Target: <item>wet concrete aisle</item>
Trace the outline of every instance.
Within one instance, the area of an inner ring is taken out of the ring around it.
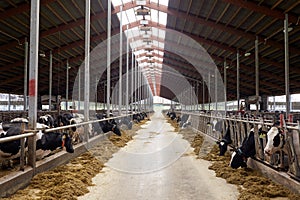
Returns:
[[[174,128],[168,124],[163,116],[159,107],[157,107],[150,121],[144,124],[132,141],[131,141],[108,161],[100,174],[93,178],[93,183],[96,185],[88,188],[91,192],[77,199],[84,200],[90,200],[94,199],[105,200],[172,200],[201,200],[212,200],[216,199],[225,200],[237,199],[238,194],[236,186],[228,184],[222,179],[216,178],[213,171],[208,170],[209,162],[200,159],[196,159],[192,149],[187,141],[182,139],[181,135],[173,132]]]

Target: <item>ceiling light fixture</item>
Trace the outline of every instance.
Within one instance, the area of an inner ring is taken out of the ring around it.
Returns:
[[[39,51],[39,56],[42,57],[46,57],[46,55],[44,51]]]
[[[288,33],[292,31],[293,29],[293,27],[288,27]],[[285,29],[283,29],[284,34],[285,33]]]
[[[247,52],[243,55],[246,57],[250,56],[252,54],[249,52]]]
[[[146,31],[144,32],[151,31],[151,27],[147,26],[140,26],[140,31]]]
[[[135,12],[136,15],[140,15],[145,16],[146,15],[150,15],[151,12],[150,9],[145,8],[141,7],[143,8],[138,8]]]

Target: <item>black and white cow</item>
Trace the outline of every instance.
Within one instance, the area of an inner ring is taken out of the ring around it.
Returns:
[[[40,116],[38,119],[38,123],[44,124],[48,126],[49,128],[53,128],[55,124],[54,119],[50,114],[45,114],[47,115]]]
[[[72,123],[70,122],[73,117],[74,117],[72,113],[64,113],[59,115],[58,115],[56,120],[55,121],[55,127],[57,127],[69,125]]]
[[[20,140],[16,140],[12,141],[3,143],[0,143],[0,160],[2,164],[2,166],[3,168],[5,164],[3,163],[8,162],[9,162],[9,167],[12,167],[12,163],[11,165],[10,161],[16,158],[20,157],[21,148],[21,144]],[[0,138],[4,138],[20,134],[21,132],[21,127],[15,126],[17,127],[13,127],[8,128],[8,130],[1,133]]]
[[[270,156],[276,152],[276,151],[283,150],[285,143],[286,139],[285,138],[285,134],[283,130],[279,127],[275,125],[276,126],[271,127],[267,134],[267,143],[264,149],[264,153],[269,156]]]
[[[219,141],[217,141],[217,143],[219,147],[220,151],[219,155],[222,156],[224,156],[226,151],[227,151],[228,147],[228,145],[232,143],[230,132],[230,128],[228,126],[226,129],[226,132],[223,138]],[[220,122],[221,124],[221,121]]]
[[[124,125],[126,126],[128,130],[131,130],[133,125],[131,118],[132,117],[126,116],[121,118],[120,118],[116,120],[117,123],[120,128],[123,124]]]
[[[247,167],[247,160],[249,157],[253,157],[256,153],[255,144],[254,128],[253,127],[250,131],[249,135],[246,137],[244,139],[241,146],[239,147],[232,153],[230,162],[230,166],[235,169],[239,168],[240,167]],[[259,132],[263,130],[262,129],[261,125],[258,125]]]
[[[121,132],[117,124],[114,119],[113,121],[112,119],[110,120],[100,121],[99,123],[100,127],[104,134],[105,133],[106,133],[110,131],[114,132],[115,134],[121,136]],[[96,116],[98,120],[99,118],[99,120],[107,118],[105,114],[97,113]]]
[[[39,131],[38,130],[36,140],[37,150],[42,149],[43,151],[48,150],[53,150],[59,147],[62,147],[62,142],[66,148],[66,151],[73,154],[74,150],[72,144],[69,144],[69,138],[65,133],[63,138],[61,133],[43,133],[41,130],[49,127],[43,124],[37,123],[36,127]],[[11,160],[20,157],[21,148],[21,144],[20,140],[15,140],[10,142],[0,143],[0,158],[1,162]],[[16,118],[12,120],[11,119],[10,123],[6,124],[6,128],[3,129],[7,131],[1,132],[0,138],[3,138],[22,134],[23,130],[28,128],[28,120],[24,118]],[[27,145],[27,141],[25,137],[25,148]],[[57,136],[61,134],[61,137]],[[60,140],[60,143],[57,141]]]
[[[168,115],[172,121],[173,120],[176,119],[176,113],[173,111],[169,112],[169,115]]]
[[[45,133],[40,132],[37,134],[36,145],[36,155],[38,160],[39,160],[46,156],[52,151],[56,150],[57,149],[63,149],[65,148],[68,153],[74,153],[74,147],[73,149],[72,139],[69,135],[68,133],[51,132]]]
[[[179,125],[181,128],[185,128],[190,125],[191,125],[191,115],[185,114],[184,113],[181,117]]]
[[[85,134],[84,133],[84,126],[80,125],[72,127],[71,128],[70,137],[71,135],[73,142],[74,143],[78,143],[82,141]],[[84,115],[79,113],[73,113],[73,117],[70,120],[70,125],[74,125],[79,124],[83,122],[84,122]],[[94,135],[94,130],[92,124],[88,124],[88,130],[87,130],[90,137]]]

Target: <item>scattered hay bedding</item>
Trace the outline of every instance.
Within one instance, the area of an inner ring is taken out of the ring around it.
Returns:
[[[230,153],[226,152],[225,156],[219,156],[219,150],[217,145],[215,145],[212,150],[204,159],[212,161],[212,165],[208,168],[215,171],[217,177],[225,178],[227,182],[233,184],[238,185],[238,189],[240,193],[239,200],[258,199],[263,200],[280,198],[283,199],[300,200],[300,195],[294,193],[287,188],[274,182],[268,178],[265,177],[259,172],[250,168],[243,168],[233,169],[229,166],[230,158]]]
[[[240,193],[238,199],[239,200],[267,200],[271,199],[284,200],[290,199],[291,200],[300,200],[300,195],[292,192],[284,186],[280,185],[265,177],[259,172],[249,168],[232,169],[229,165],[231,155],[227,150],[225,156],[219,156],[219,149],[217,145],[214,145],[211,151],[203,159],[211,161],[212,165],[208,168],[215,171],[217,177],[220,177],[226,180],[228,183],[237,185]],[[194,132],[192,129],[179,129],[177,123],[169,119],[168,122],[176,129],[178,129],[178,132],[183,135],[183,138],[187,140],[191,145],[194,149],[195,154],[198,155],[202,144],[203,144],[203,136]]]
[[[18,199],[27,200],[35,199],[48,200],[65,199],[70,200],[77,199],[77,197],[89,192],[87,188],[88,186],[92,186],[92,179],[96,174],[100,173],[105,164],[112,156],[116,152],[122,147],[126,145],[126,143],[132,139],[132,137],[144,122],[139,124],[135,124],[131,130],[122,131],[122,136],[118,136],[113,134],[109,137],[104,139],[94,148],[78,157],[71,160],[68,164],[57,167],[49,171],[44,172],[37,175],[32,179],[29,185],[25,188],[16,192],[15,194],[7,198],[2,199],[20,200]]]

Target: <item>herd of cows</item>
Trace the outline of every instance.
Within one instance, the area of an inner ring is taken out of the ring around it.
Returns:
[[[39,117],[36,124],[36,158],[41,159],[52,151],[58,149],[64,149],[69,153],[73,153],[74,151],[73,145],[82,141],[85,136],[84,131],[84,126],[80,125],[80,123],[84,122],[84,115],[77,113],[64,113],[54,117],[48,114]],[[99,134],[111,131],[115,134],[121,136],[121,127],[126,126],[127,129],[132,129],[133,123],[138,123],[148,117],[146,112],[142,112],[118,118],[113,118],[113,114],[108,115],[98,112],[93,120],[97,122],[88,124],[88,137],[92,137]],[[0,143],[0,163],[2,167],[12,167],[12,160],[20,157],[21,153],[21,140],[17,139],[9,142]],[[24,133],[24,130],[28,130],[28,118],[14,118],[9,121],[0,123],[0,139],[19,135]],[[55,128],[60,127],[63,129],[56,131],[51,131],[51,128]],[[25,150],[27,150],[27,141],[25,137]],[[63,128],[64,126],[68,126],[70,125],[74,125],[68,128]]]
[[[226,120],[218,119],[217,121],[216,119],[212,122],[207,122],[207,124],[213,125],[212,130],[219,133],[218,139],[216,142],[219,147],[219,155],[223,157],[228,148],[229,145],[233,152],[231,155],[230,166],[235,169],[242,167],[247,167],[247,161],[249,157],[253,158],[257,153],[257,149],[262,149],[264,156],[271,158],[277,152],[281,151],[290,158],[295,157],[295,153],[291,156],[291,147],[288,142],[286,135],[286,131],[279,122],[275,122],[272,126],[266,126],[262,127],[262,125],[258,123],[254,125],[252,123],[245,132],[245,136],[238,146],[233,145],[233,139],[238,136],[234,135],[232,125],[231,128]],[[179,115],[172,111],[168,111],[167,116],[172,120],[177,120],[181,128],[185,128],[184,124],[191,124],[190,119],[192,115],[185,114]],[[283,163],[282,159],[280,164],[284,164]],[[246,124],[244,127],[247,128]],[[288,161],[289,163],[292,161]]]

